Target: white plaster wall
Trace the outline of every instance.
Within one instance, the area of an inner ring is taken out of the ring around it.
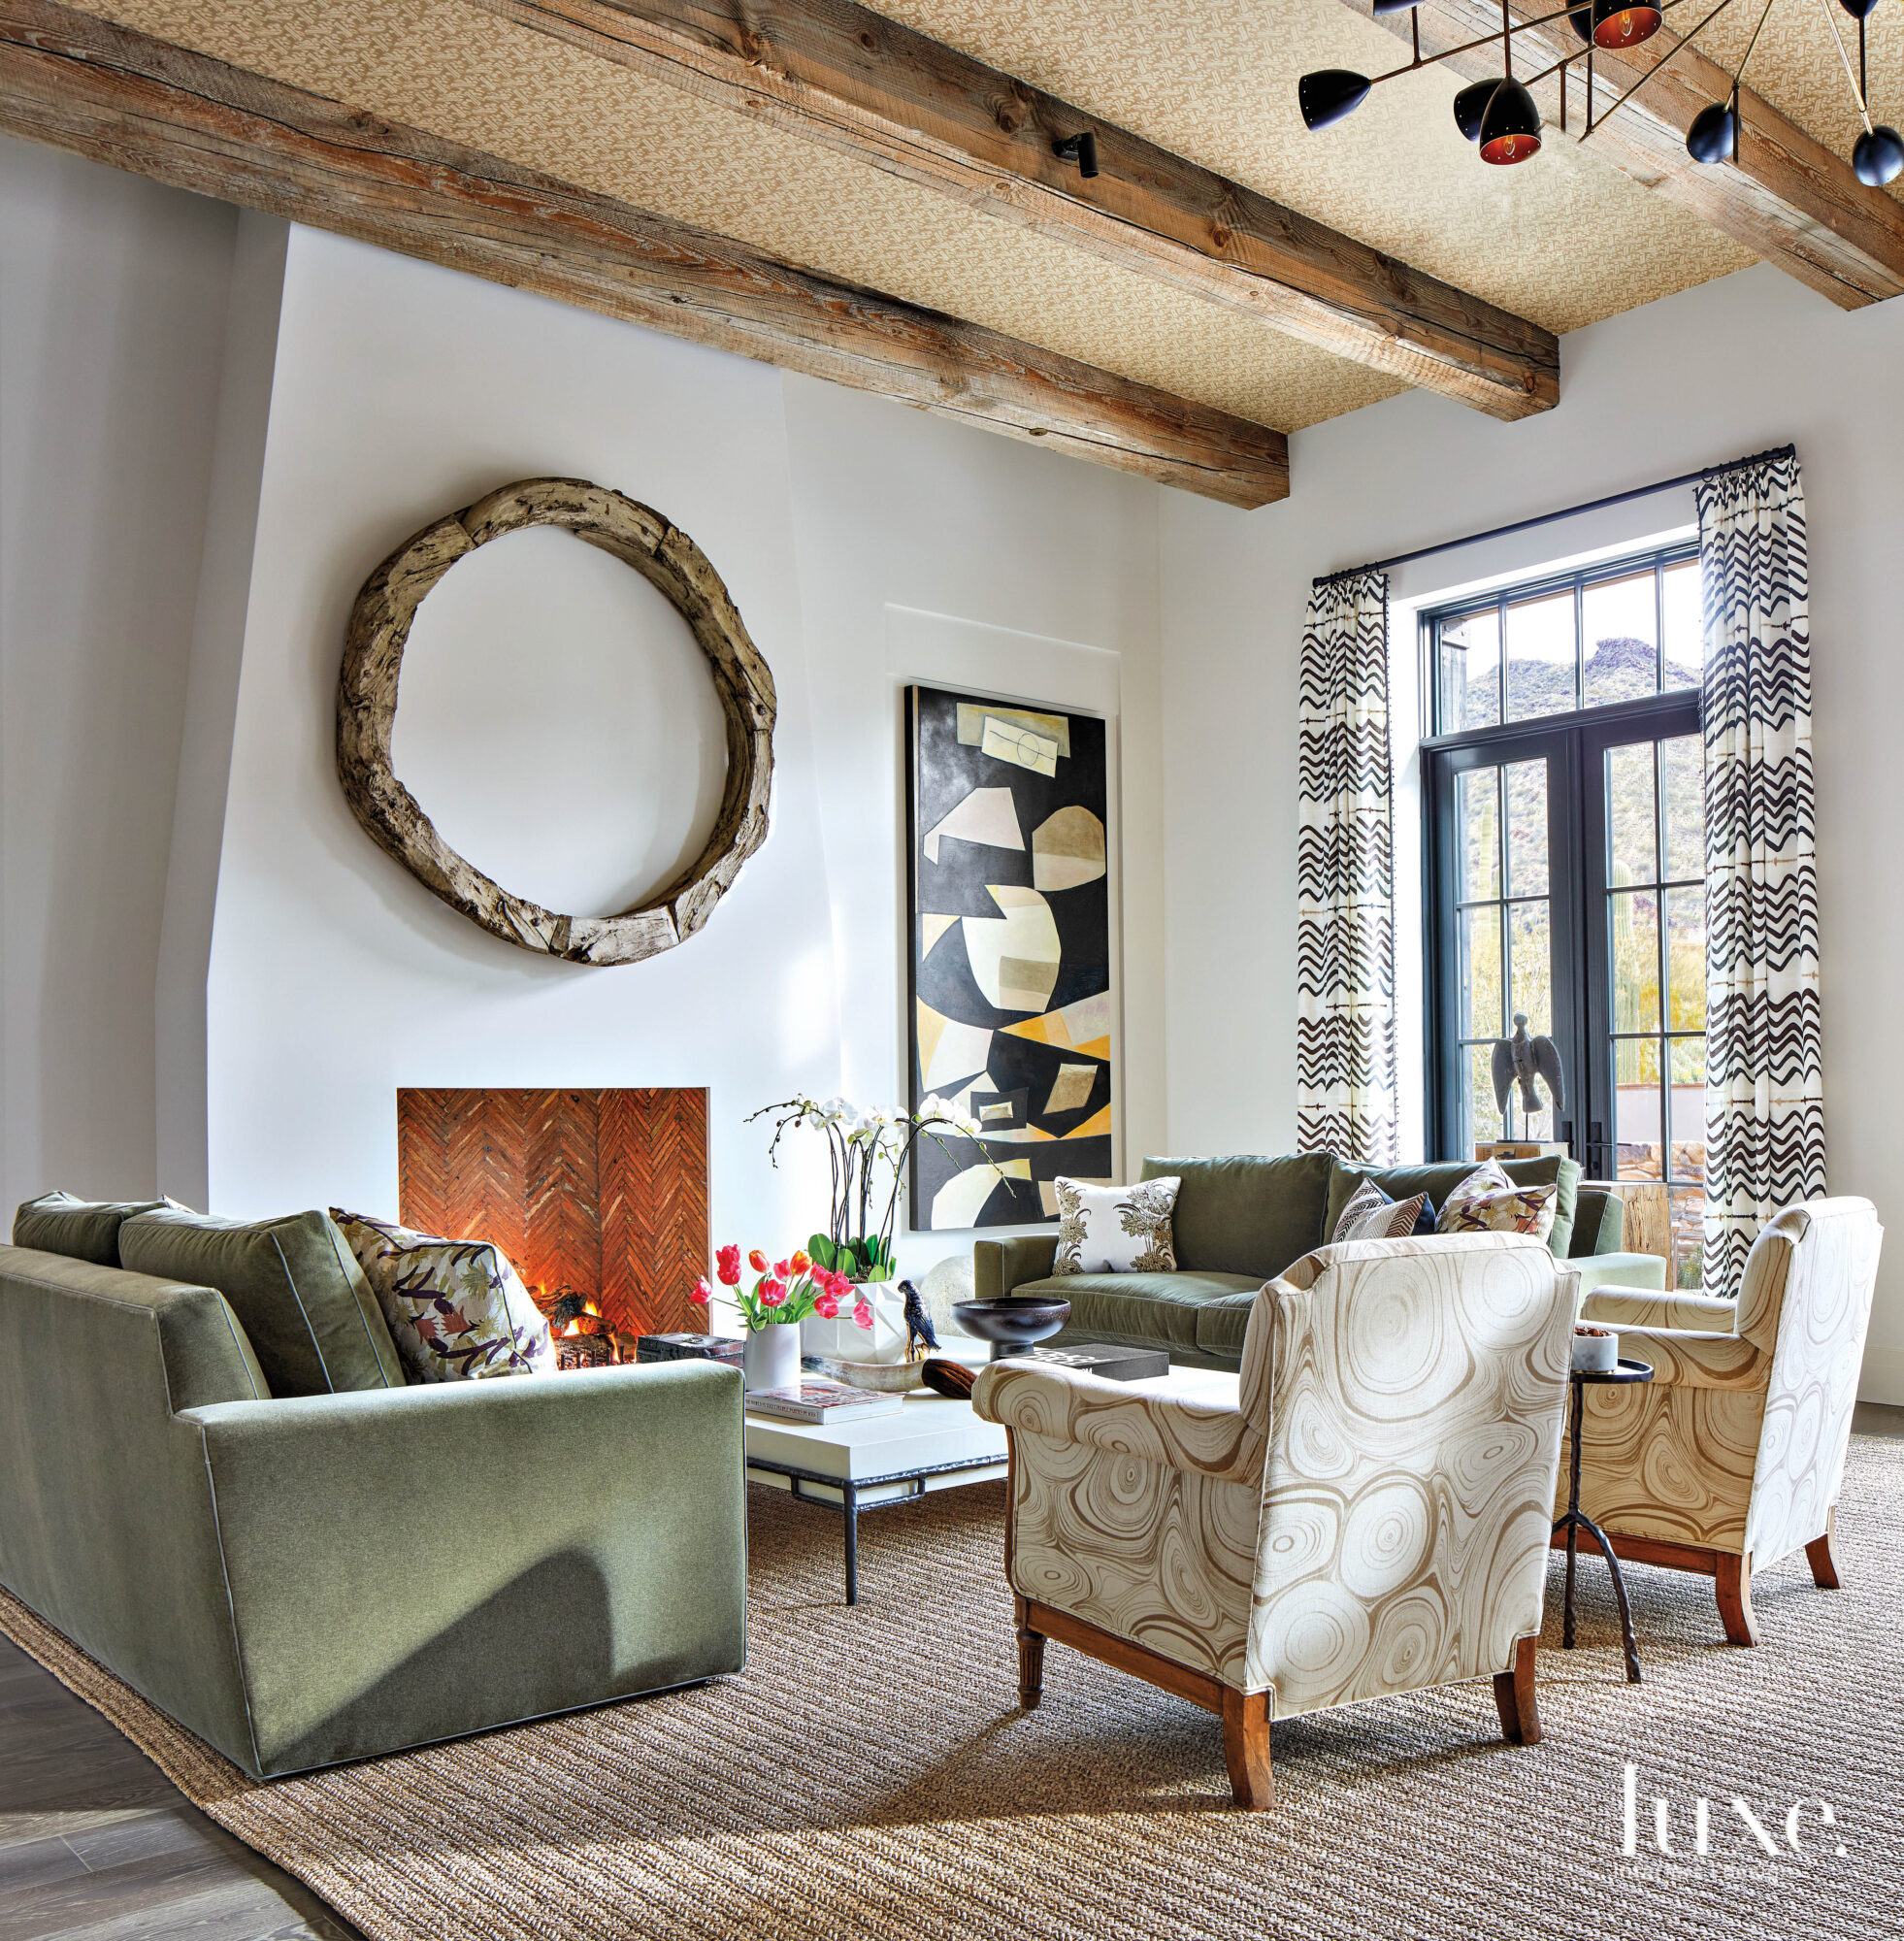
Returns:
[[[56,1184],[86,1195],[148,1194],[155,1186],[154,988],[236,226],[235,210],[29,145],[0,140],[0,1208]]]
[[[1904,1205],[1895,1186],[1904,1153],[1904,1019],[1894,997],[1904,938],[1904,859],[1894,842],[1897,729],[1904,716],[1904,658],[1899,652],[1897,509],[1904,494],[1904,311],[1896,303],[1844,314],[1773,269],[1756,268],[1569,336],[1562,344],[1562,399],[1556,411],[1509,426],[1418,391],[1302,433],[1292,441],[1293,497],[1249,515],[1176,494],[1162,495],[1168,1053],[1170,1138],[1187,1150],[1288,1150],[1294,1135],[1295,692],[1301,622],[1310,577],[1793,441],[1803,465],[1810,523],[1827,1135],[1831,1189],[1869,1196],[1897,1232],[1881,1276],[1863,1379],[1867,1398],[1904,1402]],[[1685,504],[1656,499],[1501,548],[1448,556],[1396,589],[1406,595],[1658,531],[1688,516]],[[1418,923],[1411,885],[1397,881],[1398,921]]]

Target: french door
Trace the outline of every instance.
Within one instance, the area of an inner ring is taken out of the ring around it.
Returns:
[[[1425,741],[1428,887],[1429,1143],[1438,1158],[1467,1158],[1478,1140],[1526,1139],[1564,1143],[1592,1177],[1663,1180],[1694,1271],[1704,1171],[1705,938],[1702,750],[1697,692],[1684,692]],[[1527,1113],[1515,1090],[1502,1107],[1493,1082],[1493,1050],[1520,1013],[1530,1035],[1553,1037],[1564,1069],[1563,1110]]]

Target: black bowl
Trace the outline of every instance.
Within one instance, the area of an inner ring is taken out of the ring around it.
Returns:
[[[954,1303],[952,1311],[967,1333],[993,1343],[991,1360],[997,1361],[1027,1350],[1064,1327],[1071,1312],[1068,1300],[1047,1297],[1012,1295]]]

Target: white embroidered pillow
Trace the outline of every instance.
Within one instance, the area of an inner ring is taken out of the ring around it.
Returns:
[[[397,1225],[331,1208],[331,1217],[347,1240],[382,1308],[400,1357],[413,1379],[430,1382],[555,1371],[557,1360],[546,1323],[509,1260],[490,1243],[452,1240],[417,1234]]]
[[[1178,1175],[1150,1179],[1129,1186],[1097,1187],[1060,1176],[1053,1182],[1059,1214],[1058,1245],[1053,1276],[1089,1273],[1167,1272],[1176,1270],[1172,1225],[1174,1205],[1180,1183]]]
[[[1427,1201],[1425,1193],[1398,1202],[1391,1199],[1370,1179],[1363,1179],[1345,1206],[1330,1236],[1331,1242],[1405,1237],[1413,1234]]]
[[[1546,1240],[1552,1233],[1558,1207],[1559,1185],[1516,1186],[1497,1163],[1491,1159],[1450,1193],[1437,1224],[1437,1234],[1484,1232],[1526,1233]]]

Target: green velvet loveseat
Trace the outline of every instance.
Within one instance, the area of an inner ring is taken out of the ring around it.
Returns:
[[[974,1244],[974,1292],[981,1298],[1016,1293],[1058,1295],[1071,1301],[1071,1320],[1051,1345],[1090,1341],[1165,1348],[1175,1365],[1236,1370],[1254,1296],[1264,1283],[1326,1241],[1357,1185],[1368,1176],[1395,1200],[1426,1192],[1436,1205],[1474,1168],[1472,1162],[1388,1169],[1345,1165],[1326,1152],[1282,1157],[1152,1158],[1143,1162],[1142,1177],[1181,1176],[1173,1222],[1177,1272],[1052,1276],[1057,1237],[1051,1233]],[[1623,1253],[1624,1204],[1617,1194],[1580,1188],[1581,1168],[1571,1159],[1548,1157],[1503,1163],[1517,1184],[1559,1184],[1558,1215],[1549,1244],[1581,1272],[1583,1295],[1603,1283],[1661,1291],[1666,1264],[1656,1256]]]
[[[321,1213],[244,1228],[136,1208],[35,1204],[21,1210],[14,1246],[0,1247],[0,1585],[167,1713],[260,1779],[347,1760],[740,1670],[744,1654],[745,1529],[739,1373],[703,1362],[407,1386],[377,1300]],[[192,1263],[193,1273],[129,1271],[115,1264],[126,1215],[127,1252]],[[275,1393],[264,1366],[305,1383],[304,1394]]]

